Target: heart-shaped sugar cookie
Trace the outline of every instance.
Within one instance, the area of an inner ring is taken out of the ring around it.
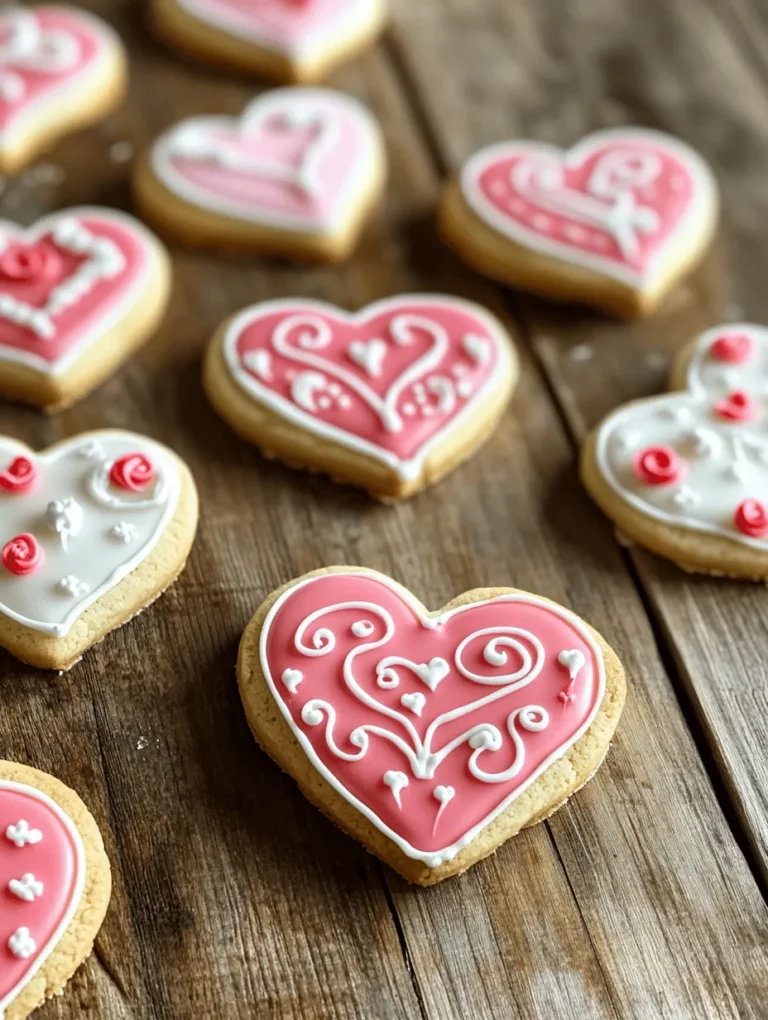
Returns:
[[[290,463],[326,471],[334,477],[355,483],[384,498],[403,498],[437,479],[486,440],[506,405],[517,374],[515,353],[500,324],[482,308],[461,300],[431,295],[407,295],[374,304],[353,315],[325,303],[299,300],[265,302],[245,310],[221,330],[211,343],[205,369],[206,389],[215,407],[240,433]]]
[[[325,813],[412,881],[428,885],[466,869],[523,827],[548,816],[591,776],[605,754],[624,702],[624,675],[612,650],[574,614],[544,599],[509,588],[468,592],[437,613],[429,613],[408,591],[381,574],[356,568],[330,568],[293,581],[264,602],[245,631],[240,649],[238,675],[246,712],[255,737]],[[434,683],[429,683],[423,665],[431,664]]]
[[[632,403],[610,414],[590,438],[583,455],[582,474],[591,494],[629,537],[688,568],[749,578],[768,578],[768,329],[740,323],[708,331],[684,352],[673,375],[672,385],[682,391]]]
[[[66,669],[91,645],[152,601],[176,578],[184,564],[196,530],[197,506],[194,485],[186,467],[170,450],[144,437],[128,432],[108,431],[85,434],[62,442],[43,453],[34,453],[15,440],[0,436],[0,508],[2,560],[0,567],[0,643],[23,660],[44,667]]]

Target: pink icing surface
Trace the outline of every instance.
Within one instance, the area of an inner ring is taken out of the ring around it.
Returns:
[[[53,31],[65,33],[77,41],[79,51],[76,61],[65,70],[48,73],[36,69],[26,60],[20,60],[12,55],[11,49],[14,41],[13,12],[0,13],[0,76],[7,70],[23,79],[24,95],[11,101],[4,97],[0,89],[0,130],[9,126],[16,117],[22,115],[38,101],[55,92],[82,74],[102,56],[104,49],[104,40],[94,29],[93,23],[79,16],[73,11],[50,8],[37,8],[32,13],[42,33]]]
[[[541,602],[484,602],[462,610],[434,629],[424,626],[410,605],[376,577],[334,574],[314,579],[286,597],[266,631],[266,664],[278,701],[325,767],[352,797],[361,802],[387,827],[421,852],[432,853],[453,845],[519,791],[551,757],[566,748],[599,707],[601,668],[596,651],[575,626]],[[460,656],[465,668],[484,677],[495,678],[520,668],[521,654],[510,647],[505,665],[491,666],[482,655],[488,642],[510,627],[522,628],[540,639],[546,654],[540,674],[526,686],[438,727],[430,746],[435,753],[479,723],[495,724],[503,738],[500,750],[483,750],[477,762],[486,773],[499,773],[511,767],[517,754],[506,723],[513,711],[532,705],[549,712],[549,725],[537,733],[515,727],[525,747],[525,762],[516,777],[503,782],[480,781],[468,769],[472,749],[464,740],[442,761],[431,778],[416,778],[405,754],[387,739],[371,733],[368,752],[355,762],[344,761],[331,751],[326,740],[326,715],[320,725],[310,725],[302,719],[302,708],[314,699],[322,699],[336,710],[333,738],[340,749],[354,755],[360,746],[349,738],[355,727],[375,724],[411,741],[403,724],[364,704],[344,682],[344,664],[352,649],[379,641],[386,634],[386,622],[368,608],[340,608],[313,621],[303,635],[303,645],[318,648],[329,643],[318,631],[325,627],[335,635],[335,648],[322,656],[307,656],[296,649],[296,634],[304,619],[319,610],[349,601],[370,603],[388,610],[395,623],[394,635],[379,647],[362,652],[347,667],[362,690],[412,723],[422,741],[436,717],[468,705],[501,689],[467,679],[456,669],[455,658],[462,641],[474,634]],[[377,685],[376,665],[388,656],[399,656],[421,664],[440,656],[452,668],[433,691],[408,668],[398,667],[400,685],[388,691]],[[560,696],[570,685],[569,670],[556,658],[563,649],[581,651],[585,662],[570,690],[574,698],[566,704]],[[390,769],[406,774],[410,783],[401,792],[402,810],[382,777]],[[402,695],[420,693],[426,697],[421,719],[400,704]],[[433,793],[438,785],[454,787],[455,792],[436,825],[439,804]],[[299,670],[304,678],[292,694],[281,679],[285,669]],[[360,620],[374,623],[370,637],[355,637],[351,627]],[[492,633],[477,635],[488,627]]]
[[[303,414],[342,433],[358,437],[405,460],[415,456],[424,445],[456,418],[491,380],[499,366],[502,340],[490,325],[488,319],[472,312],[468,306],[444,300],[414,300],[406,298],[385,303],[388,307],[364,317],[351,317],[311,303],[282,303],[279,312],[257,306],[235,339],[240,371],[245,372],[249,381],[282,409]],[[375,376],[351,357],[354,343],[383,342],[387,351]],[[326,385],[313,395],[313,413],[296,400],[307,372],[321,372]],[[317,335],[319,326],[328,327],[328,344],[310,351],[311,362],[300,345],[303,336]],[[396,394],[392,403],[400,428],[389,429],[377,405],[389,395]],[[276,328],[295,315],[294,325],[284,334],[293,357],[279,353],[275,343]],[[464,340],[468,335],[478,338],[486,348],[486,359],[482,364],[465,350]],[[269,381],[258,375],[251,360],[255,351],[268,352],[270,366]],[[408,343],[397,343],[391,328],[395,320],[413,321]],[[431,387],[437,377],[452,390],[452,407],[441,410],[441,399]],[[446,347],[442,356],[433,357],[440,347],[435,335],[423,327],[426,322],[439,331]],[[466,388],[462,397],[456,389],[459,383]]]
[[[540,147],[524,143],[511,143],[503,156],[494,158],[478,175],[477,183],[484,197],[501,219],[576,252],[583,252],[641,271],[663,246],[690,207],[695,195],[695,187],[690,170],[682,159],[661,147],[638,142],[623,142],[619,146],[606,142],[575,164],[569,155],[566,162],[560,162],[564,172],[563,187],[584,195],[590,195],[590,181],[599,162],[617,149],[638,155],[651,155],[659,161],[659,172],[651,184],[633,190],[636,203],[653,211],[658,218],[658,228],[648,232],[636,231],[637,249],[631,253],[623,251],[615,234],[582,218],[560,214],[517,189],[514,178],[515,170],[524,164],[545,165],[552,162],[552,155],[543,156]]]
[[[187,8],[201,18],[225,28],[234,33],[269,43],[279,49],[291,49],[300,44],[317,31],[336,21],[340,23],[361,5],[361,0],[180,0],[181,5]]]
[[[16,989],[45,950],[72,903],[78,878],[76,849],[72,837],[60,819],[49,806],[24,790],[10,789],[5,781],[0,780],[0,1004]],[[31,903],[19,898],[9,890],[9,881],[20,880],[27,872],[43,883],[44,892]],[[15,956],[8,947],[9,938],[21,927],[27,927],[37,946],[36,952],[26,960]],[[31,829],[37,829],[44,835],[40,842],[19,847],[6,836],[6,829],[24,819]]]
[[[148,258],[146,241],[123,220],[112,219],[106,214],[73,217],[95,237],[109,239],[119,247],[126,260],[125,268],[113,279],[102,279],[70,306],[54,316],[56,334],[50,338],[42,338],[26,326],[12,322],[0,315],[0,361],[5,349],[26,352],[53,364],[82,340],[83,336],[98,326],[125,297],[147,265]],[[46,220],[48,227],[41,236],[33,226],[30,233],[32,241],[22,232],[11,238],[0,254],[0,302],[5,294],[36,308],[44,307],[51,292],[56,286],[67,281],[87,259],[87,255],[77,255],[58,246],[53,239],[51,232],[56,221],[74,218],[66,212]],[[39,269],[27,278],[16,278],[4,270],[5,258],[15,258],[33,259]]]

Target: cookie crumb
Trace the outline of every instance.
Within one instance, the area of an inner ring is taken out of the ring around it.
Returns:
[[[573,348],[569,353],[570,359],[575,362],[580,363],[586,362],[592,359],[595,353],[593,346],[586,344],[580,344]]]
[[[109,150],[110,159],[114,162],[120,164],[128,163],[132,160],[134,153],[134,147],[132,143],[124,140],[113,143]]]

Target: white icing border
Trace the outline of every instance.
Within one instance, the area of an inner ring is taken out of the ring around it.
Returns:
[[[0,1020],[4,1014],[4,1010],[13,1003],[20,993],[38,972],[57,946],[73,918],[81,901],[86,879],[86,862],[84,846],[79,831],[72,820],[57,802],[36,787],[10,780],[0,777],[0,790],[8,790],[30,796],[50,809],[64,826],[71,838],[75,849],[76,867],[75,886],[71,901],[60,923],[32,965],[23,977],[0,1002]]]
[[[655,410],[670,409],[677,402],[687,407],[698,399],[708,403],[712,400],[705,387],[700,384],[698,377],[699,368],[706,358],[713,341],[725,331],[729,333],[745,332],[760,338],[760,342],[768,349],[768,327],[745,323],[730,323],[712,328],[700,336],[686,371],[687,389],[674,390],[655,397],[631,402],[608,415],[598,428],[595,452],[596,464],[603,479],[622,500],[645,515],[673,526],[723,537],[761,551],[768,550],[768,538],[753,538],[734,528],[721,527],[677,512],[669,512],[656,507],[625,488],[614,475],[609,462],[607,447],[612,433],[641,409],[651,415]]]
[[[130,310],[145,294],[160,265],[158,254],[159,243],[151,232],[140,222],[128,214],[105,207],[78,206],[64,209],[45,216],[27,229],[10,220],[0,220],[0,246],[7,237],[22,243],[33,244],[64,220],[73,219],[79,222],[89,218],[113,224],[132,234],[143,251],[143,265],[139,266],[136,278],[123,295],[105,314],[97,318],[76,342],[72,343],[60,357],[52,362],[30,352],[7,346],[0,341],[0,371],[3,362],[15,362],[24,364],[48,376],[61,376],[94,344],[107,336]],[[3,292],[2,279],[0,281],[0,296]],[[39,340],[41,346],[47,341]]]
[[[307,62],[320,57],[330,50],[342,50],[363,36],[379,16],[380,0],[347,0],[346,5],[340,5],[339,10],[324,22],[316,25],[293,43],[289,40],[278,41],[263,36],[246,16],[242,17],[239,12],[211,11],[204,0],[172,0],[182,9],[203,23],[299,62]]]
[[[244,310],[231,322],[225,334],[223,348],[225,362],[234,380],[253,398],[311,433],[315,433],[385,464],[404,480],[418,479],[433,448],[464,425],[498,384],[498,378],[507,379],[512,369],[511,340],[491,313],[480,306],[462,299],[431,294],[406,294],[373,303],[352,314],[329,303],[308,299],[278,299],[259,303]],[[449,311],[459,311],[471,315],[482,323],[498,350],[498,362],[495,370],[472,395],[458,413],[428,439],[413,458],[403,460],[392,452],[334,425],[321,421],[260,382],[242,366],[236,347],[241,335],[255,319],[276,312],[296,312],[325,315],[356,325],[365,323],[379,314],[422,304],[437,306]]]
[[[169,190],[195,206],[248,222],[323,236],[336,234],[346,225],[350,213],[367,195],[376,176],[380,153],[380,129],[372,113],[356,99],[332,89],[291,86],[269,91],[251,101],[239,117],[211,116],[188,118],[179,122],[161,136],[152,146],[150,158],[153,175]],[[173,165],[173,143],[181,134],[195,129],[245,131],[251,122],[257,123],[282,112],[290,112],[296,105],[308,107],[317,102],[320,117],[331,115],[330,107],[336,106],[339,114],[350,121],[359,139],[360,151],[356,163],[348,173],[327,217],[303,216],[253,207],[248,204],[214,195],[208,190],[197,186],[178,173]]]
[[[598,131],[586,136],[571,148],[565,150],[545,143],[520,140],[499,143],[485,148],[474,154],[462,168],[460,179],[463,197],[472,210],[489,226],[521,246],[591,270],[624,283],[641,292],[652,292],[661,285],[672,267],[697,245],[705,227],[717,213],[719,202],[717,184],[710,167],[694,149],[678,139],[664,133],[642,128],[618,128]],[[680,222],[642,269],[635,269],[595,253],[580,251],[577,247],[546,237],[501,214],[483,193],[478,184],[479,176],[490,166],[502,159],[522,153],[538,153],[555,158],[566,166],[577,165],[608,143],[617,144],[639,142],[651,144],[669,153],[688,168],[693,184],[692,200]]]
[[[583,735],[596,717],[603,700],[606,685],[605,666],[602,651],[586,624],[569,610],[535,596],[511,594],[461,605],[438,616],[430,616],[416,597],[407,589],[380,572],[350,569],[304,579],[292,585],[275,601],[263,623],[259,639],[260,664],[271,693],[283,716],[311,763],[332,787],[410,858],[421,860],[429,867],[436,867],[451,860],[497,817],[556,761],[562,757]],[[583,724],[567,742],[561,745],[516,789],[512,792],[483,819],[452,844],[438,851],[421,851],[391,829],[366,805],[348,791],[317,755],[311,742],[296,723],[271,674],[267,654],[267,645],[270,627],[283,604],[299,590],[327,577],[342,578],[363,578],[378,582],[401,598],[425,629],[433,629],[460,613],[482,605],[517,602],[534,606],[559,617],[573,627],[593,653],[597,664],[597,694],[593,710]]]
[[[64,638],[78,618],[97,600],[127,576],[148,557],[165,531],[176,511],[181,491],[181,474],[168,449],[161,444],[141,434],[114,429],[86,432],[59,443],[45,451],[38,452],[12,437],[2,436],[3,442],[17,447],[18,455],[31,457],[35,462],[45,464],[66,455],[85,443],[110,439],[129,442],[143,452],[149,452],[158,467],[158,474],[167,481],[167,506],[153,535],[136,553],[117,568],[102,585],[93,590],[75,606],[61,624],[49,624],[28,618],[16,612],[0,601],[0,613],[33,630]]]

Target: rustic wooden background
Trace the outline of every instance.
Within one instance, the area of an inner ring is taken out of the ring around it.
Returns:
[[[51,771],[82,793],[102,828],[114,868],[115,896],[92,958],[39,1018],[361,1020],[524,1018],[746,1020],[768,1016],[768,596],[765,587],[690,577],[636,549],[624,549],[579,485],[574,460],[586,430],[619,401],[661,390],[670,356],[691,335],[723,318],[768,321],[768,2],[746,0],[396,0],[392,27],[377,48],[330,80],[371,105],[386,132],[393,172],[385,206],[352,262],[339,269],[303,269],[173,249],[176,274],[173,307],[157,339],[91,398],[54,419],[7,404],[0,409],[0,429],[40,447],[93,426],[131,427],[169,443],[191,464],[201,492],[203,520],[183,579],[144,615],[109,638],[63,678],[26,668],[0,655],[1,755]],[[568,604],[601,630],[625,661],[632,689],[614,748],[598,777],[551,821],[519,836],[465,876],[431,890],[412,889],[329,824],[255,746],[244,721],[233,675],[237,640],[253,609],[270,590],[297,574],[330,563],[365,564],[391,573],[434,607],[468,587],[511,583]],[[251,301],[300,293],[352,307],[404,290],[449,291],[482,301],[507,321],[523,355],[522,379],[511,410],[493,442],[438,488],[394,509],[376,506],[361,493],[266,462],[213,415],[200,389],[200,353],[219,320]],[[436,241],[432,215],[443,179],[477,146],[516,135],[567,144],[593,128],[634,122],[679,134],[709,157],[719,174],[725,201],[724,234],[711,259],[654,320],[627,326],[502,291],[473,275]],[[135,0],[88,0],[124,37],[134,59],[130,100],[101,126],[63,142],[35,168],[4,184],[0,211],[23,222],[71,204],[98,203],[130,209],[129,157],[175,120],[192,113],[239,113],[255,85],[187,63],[150,39],[144,7]]]

